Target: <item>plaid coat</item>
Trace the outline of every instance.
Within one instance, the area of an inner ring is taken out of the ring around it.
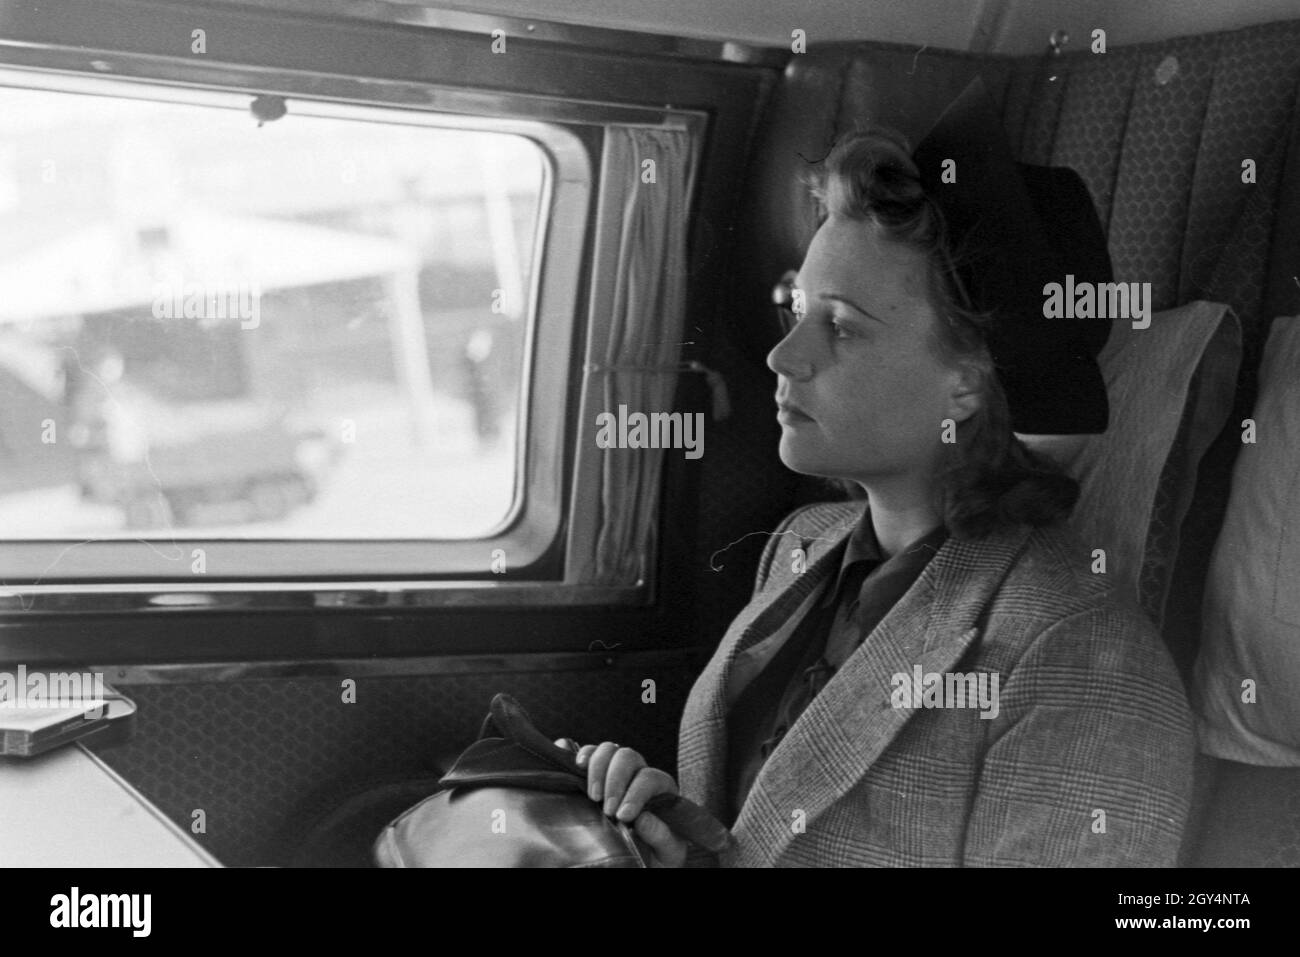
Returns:
[[[735,866],[1173,866],[1189,806],[1194,745],[1191,719],[1180,679],[1150,620],[1091,572],[1092,550],[1063,527],[1018,527],[970,543],[949,538],[918,579],[805,710],[764,764],[732,829],[735,845],[718,863]],[[771,539],[761,560],[752,601],[736,618],[689,695],[679,734],[680,792],[726,820],[726,710],[746,676],[733,666],[739,652],[778,646],[840,565],[846,542],[866,503],[811,505],[792,514]],[[894,674],[911,676],[918,664],[922,673],[981,672],[999,678],[997,717],[982,718],[977,708],[896,707]],[[803,547],[807,566],[798,573],[790,556]]]

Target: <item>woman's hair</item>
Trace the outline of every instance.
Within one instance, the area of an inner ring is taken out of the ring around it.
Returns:
[[[906,138],[894,130],[876,127],[848,134],[837,142],[811,183],[822,220],[831,215],[872,223],[881,237],[916,250],[925,255],[927,294],[938,318],[930,344],[936,355],[950,365],[962,364],[979,371],[983,401],[978,411],[956,426],[956,443],[945,446],[948,458],[939,476],[940,511],[951,534],[959,538],[979,537],[999,527],[1016,524],[1045,525],[1068,516],[1079,495],[1079,485],[1056,464],[1028,449],[1012,431],[1009,407],[986,342],[985,331],[992,317],[973,310],[955,267],[961,252],[949,249],[943,212],[924,190]]]

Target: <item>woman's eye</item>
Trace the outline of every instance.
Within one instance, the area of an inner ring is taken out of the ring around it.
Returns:
[[[855,337],[855,332],[851,324],[844,320],[836,318],[831,318],[831,324],[835,338],[840,339],[846,339]]]

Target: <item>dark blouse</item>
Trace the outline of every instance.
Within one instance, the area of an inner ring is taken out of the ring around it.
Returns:
[[[731,815],[734,822],[761,767],[808,704],[906,592],[949,535],[942,525],[883,562],[868,509],[850,537],[838,576],[821,601],[805,615],[786,642],[741,693],[728,714],[728,791],[732,800]]]

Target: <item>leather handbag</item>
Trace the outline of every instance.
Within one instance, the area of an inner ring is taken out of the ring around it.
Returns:
[[[601,806],[587,795],[587,771],[577,766],[575,753],[558,746],[538,731],[522,708],[508,695],[496,694],[478,738],[438,782],[438,790],[391,822],[374,844],[374,858],[379,867],[647,867],[651,851],[628,826],[603,814]],[[727,829],[706,810],[680,796],[663,794],[651,799],[645,806],[681,837],[716,854],[732,840]]]

